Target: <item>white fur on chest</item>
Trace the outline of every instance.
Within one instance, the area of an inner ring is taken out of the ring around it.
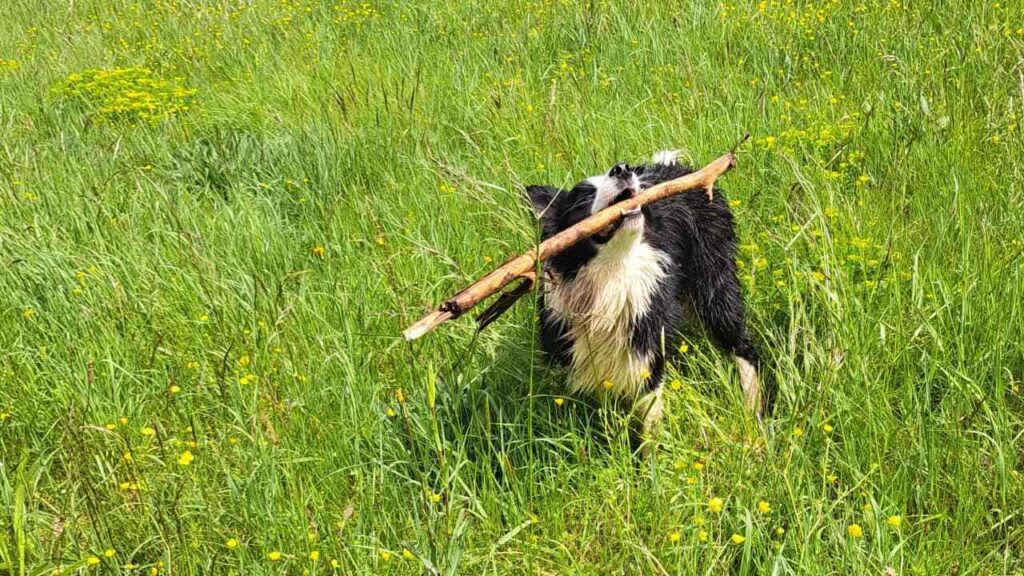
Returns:
[[[558,283],[546,296],[547,303],[556,316],[566,324],[573,343],[569,384],[571,391],[593,394],[607,393],[619,397],[636,398],[644,387],[652,359],[649,354],[637,355],[631,343],[633,321],[649,311],[652,297],[666,274],[668,256],[641,241],[641,230],[628,229],[624,226],[577,275],[572,281]]]

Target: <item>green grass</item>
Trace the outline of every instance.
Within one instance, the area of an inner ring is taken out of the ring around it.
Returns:
[[[1024,345],[1024,188],[1024,11],[1013,2],[826,2],[642,3],[462,0],[446,3],[178,0],[45,2],[6,0],[0,36],[0,573],[323,574],[1024,574]],[[726,150],[747,131],[753,136],[722,184],[733,204],[743,244],[739,258],[754,332],[779,391],[775,413],[760,428],[745,414],[732,364],[694,332],[684,366],[675,367],[660,447],[651,461],[636,462],[616,413],[561,394],[563,376],[546,368],[535,347],[532,304],[523,303],[476,339],[470,319],[458,320],[409,345],[397,335],[426,309],[536,238],[521,187],[531,183],[569,184],[619,161],[640,162],[659,149],[678,146],[698,166]],[[96,79],[97,71],[132,68],[131,79]],[[711,498],[723,498],[724,511],[708,511]]]

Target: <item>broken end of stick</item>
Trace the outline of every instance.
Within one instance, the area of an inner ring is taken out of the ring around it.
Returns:
[[[444,310],[436,310],[422,318],[414,324],[407,328],[402,334],[406,341],[411,341],[420,337],[433,329],[442,323],[455,317],[452,312]]]

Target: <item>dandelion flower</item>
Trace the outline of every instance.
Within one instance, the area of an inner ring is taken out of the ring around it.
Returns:
[[[86,562],[89,566],[93,566],[98,565],[101,561],[99,557],[95,556],[91,556],[87,557]]]
[[[681,538],[681,534],[677,531],[673,531],[675,532],[670,533],[668,537],[669,541],[673,543],[675,543],[679,542]]]
[[[28,307],[23,310],[22,314],[25,319],[31,319],[36,313],[34,309],[30,307]]]
[[[762,500],[758,502],[757,507],[758,512],[762,514],[767,514],[771,512],[771,505],[766,501]]]
[[[330,562],[332,568],[337,570],[340,566],[340,562],[336,559],[332,559]]]
[[[414,557],[414,555],[409,549],[405,548],[402,551],[402,557],[407,560],[412,560]]]
[[[886,519],[886,523],[893,528],[899,528],[902,523],[902,517],[899,515],[891,515]]]
[[[850,537],[857,539],[863,537],[863,531],[862,527],[858,524],[852,524],[847,527],[847,532]]]
[[[703,530],[698,531],[697,537],[700,542],[707,542],[708,540],[708,533],[707,531],[702,529]]]
[[[185,450],[187,451],[182,452],[178,459],[178,464],[182,466],[189,466],[193,462],[194,458],[193,454],[189,450]]]
[[[798,438],[802,436],[804,432],[802,428],[798,426],[793,429],[793,436]]]
[[[784,535],[785,533],[785,529],[781,527],[776,527],[775,531],[775,535],[780,537]]]
[[[385,550],[380,550],[379,553],[380,556],[383,561],[387,561],[391,559],[391,554],[389,551]]]
[[[109,431],[112,431],[116,429],[116,426],[112,423],[109,423],[105,424],[104,428]]]
[[[605,390],[609,390],[613,388],[614,387],[614,383],[610,380],[603,380],[602,385]]]
[[[680,380],[678,379],[673,379],[670,385],[672,389],[672,390],[677,391],[681,389],[682,385]]]
[[[129,422],[128,418],[124,417],[120,417],[122,418],[119,418],[119,424],[123,426],[126,426]]]
[[[106,558],[112,558],[115,556],[116,552],[113,548],[108,548],[103,553]]]
[[[169,390],[170,394],[178,394],[181,390],[180,386],[176,385],[171,385],[168,390]]]
[[[564,398],[559,397],[554,399],[554,402],[556,406],[561,407],[564,403]]]
[[[430,497],[431,502],[435,503],[439,503],[441,500],[441,494],[437,493],[432,493],[431,492]]]
[[[743,544],[746,540],[745,536],[735,533],[730,537],[731,543],[738,545]]]
[[[317,550],[312,550],[309,555],[309,559],[314,562],[318,561],[320,557],[320,552]]]
[[[708,508],[710,512],[716,513],[720,513],[724,508],[724,503],[723,499],[716,497],[709,499]]]
[[[150,427],[143,427],[140,429],[140,433],[144,436],[154,436],[156,432],[154,428]]]
[[[385,413],[388,418],[392,418],[396,416],[396,412],[392,408],[388,407]]]
[[[689,345],[686,343],[681,343],[678,349],[680,353],[685,354],[690,350]]]
[[[311,252],[315,257],[323,258],[325,254],[325,247],[321,245],[317,245],[312,248]]]
[[[233,538],[228,538],[225,543],[225,547],[229,549],[230,550],[236,549],[238,547],[239,543],[237,539]]]
[[[280,551],[272,551],[268,554],[268,558],[272,561],[278,561],[282,559],[283,555]]]
[[[640,379],[645,381],[649,379],[651,376],[651,372],[647,369],[645,368],[640,371],[639,375]]]
[[[829,434],[833,432],[834,428],[829,424],[824,424],[822,428],[824,432],[824,433]]]

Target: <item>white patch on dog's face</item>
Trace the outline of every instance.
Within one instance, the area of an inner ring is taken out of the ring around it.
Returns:
[[[574,341],[569,383],[571,391],[592,394],[605,394],[635,400],[646,384],[644,373],[650,370],[652,358],[648,355],[638,355],[633,348],[631,338],[633,322],[649,310],[652,297],[666,274],[669,257],[642,240],[642,214],[626,220],[639,220],[640,225],[622,225],[608,242],[600,247],[596,256],[583,266],[572,280],[560,282],[545,297],[550,308],[569,328],[569,334]]]
[[[591,207],[591,214],[595,214],[612,204],[614,199],[626,189],[631,187],[634,192],[639,192],[640,188],[640,181],[636,174],[631,174],[629,179],[616,178],[606,175],[602,175],[590,177],[585,181],[594,186],[596,191],[593,203]]]

